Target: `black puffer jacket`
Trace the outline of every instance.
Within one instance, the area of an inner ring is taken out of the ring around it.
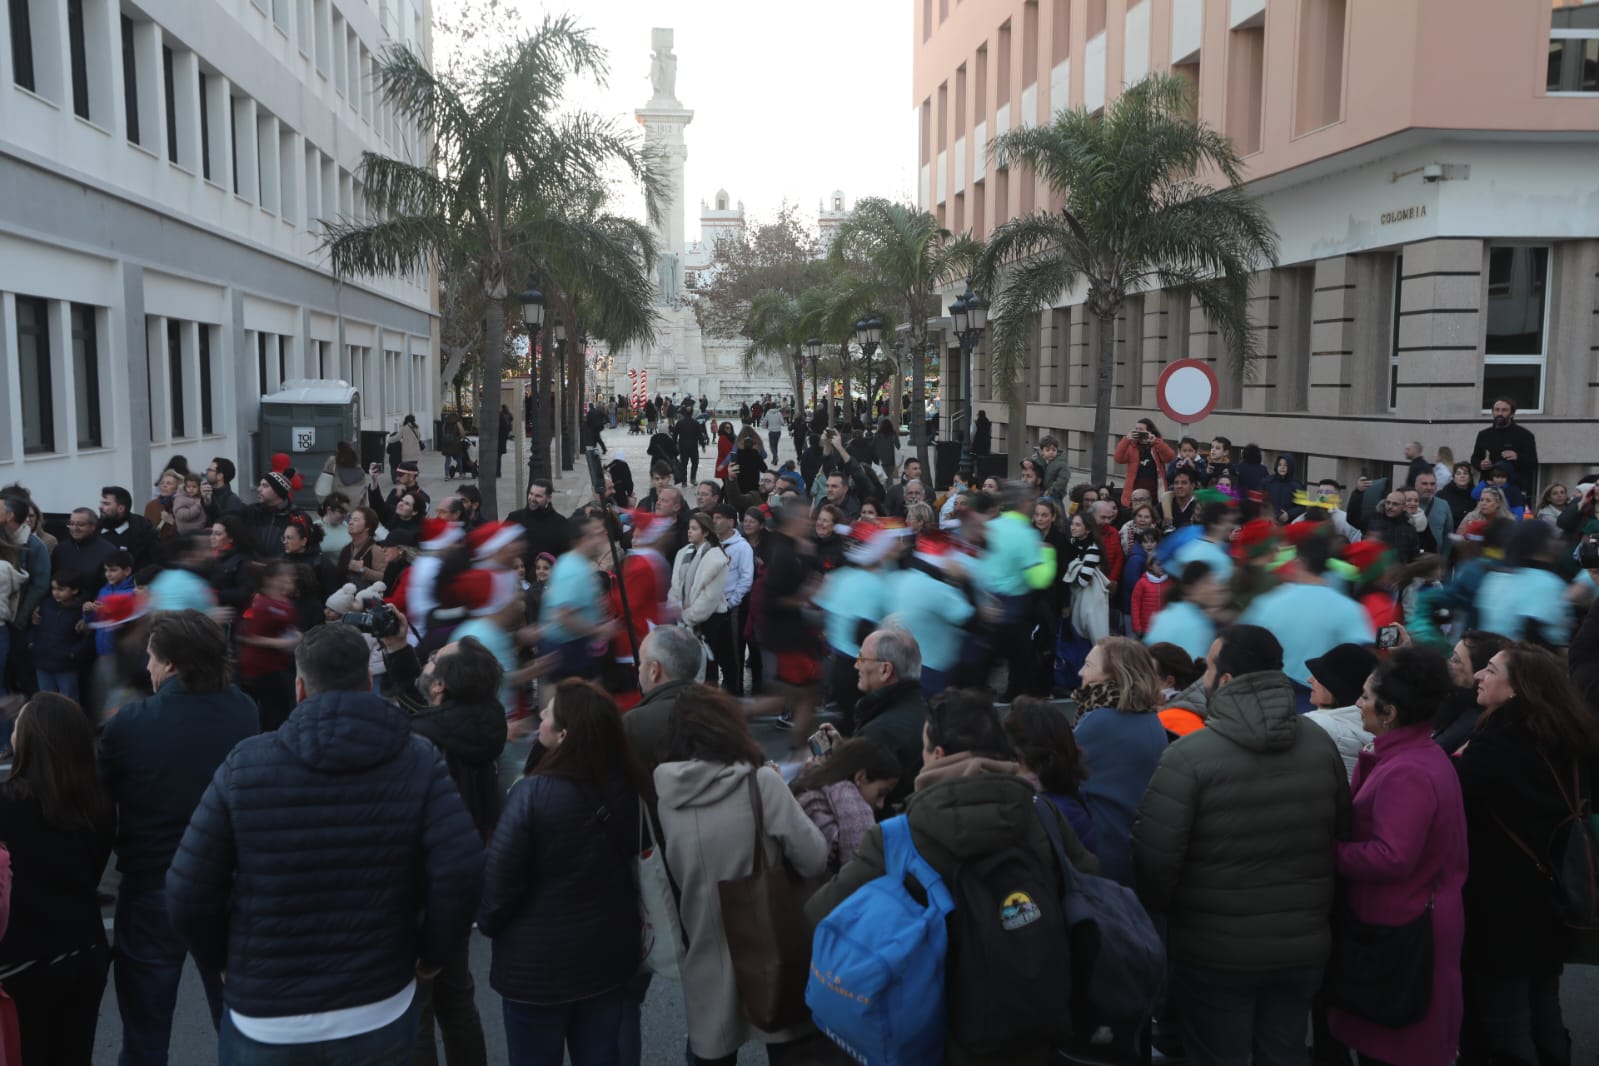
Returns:
[[[618,777],[604,789],[568,778],[536,774],[513,786],[490,847],[478,928],[493,940],[490,985],[507,1000],[544,1006],[572,1002],[615,989],[635,974],[641,957],[639,911],[629,863],[639,844],[638,795]]]
[[[396,705],[365,692],[328,692],[304,701],[278,731],[245,740],[223,761],[183,836],[166,881],[169,912],[175,929],[201,966],[226,970],[225,1002],[246,1017],[277,1017],[360,1006],[395,995],[415,977],[417,963],[439,967],[457,951],[468,934],[482,883],[483,846],[439,755],[427,740],[411,734],[407,717]]]
[[[1209,704],[1207,725],[1168,746],[1145,794],[1132,830],[1136,889],[1147,907],[1170,918],[1170,954],[1175,961],[1243,973],[1324,964],[1331,950],[1330,915],[1335,884],[1333,841],[1347,834],[1351,801],[1342,761],[1329,734],[1296,715],[1292,684],[1281,671],[1263,671],[1238,677],[1216,691]]]
[[[448,770],[479,833],[487,840],[497,821],[503,804],[498,765],[507,740],[504,710],[498,699],[480,703],[453,701],[434,707],[409,700],[422,668],[415,649],[409,646],[402,650],[385,654],[386,669],[397,700],[410,714],[411,730],[431,741],[444,756]]]

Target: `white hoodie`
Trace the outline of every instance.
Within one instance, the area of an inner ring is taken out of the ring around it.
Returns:
[[[1331,709],[1317,709],[1304,714],[1306,719],[1314,722],[1328,733],[1335,742],[1345,765],[1346,775],[1351,781],[1361,751],[1374,740],[1374,736],[1364,729],[1358,705]]]

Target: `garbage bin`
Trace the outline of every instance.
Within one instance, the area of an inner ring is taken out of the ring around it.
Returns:
[[[294,379],[284,383],[278,392],[261,398],[258,447],[261,458],[280,452],[285,453],[307,484],[313,482],[341,441],[357,445],[360,423],[360,403],[358,391],[346,382],[333,380]]]

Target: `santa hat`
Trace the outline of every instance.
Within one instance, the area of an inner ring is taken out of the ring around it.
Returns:
[[[1232,543],[1231,554],[1235,560],[1255,560],[1274,554],[1277,548],[1278,538],[1275,524],[1268,519],[1258,518],[1246,523],[1239,531]]]
[[[135,591],[111,594],[97,601],[94,618],[89,627],[96,630],[115,628],[145,615],[149,609],[148,597],[142,592]]]
[[[472,569],[457,575],[441,593],[439,610],[434,613],[438,617],[459,617],[465,615],[480,617],[496,613],[507,602],[493,575],[488,570]]]
[[[940,570],[947,569],[952,560],[955,550],[951,536],[946,531],[926,529],[917,534],[914,543],[914,558]]]
[[[283,499],[288,500],[294,491],[300,490],[303,486],[302,480],[291,464],[291,458],[285,453],[274,453],[271,458],[269,471],[263,475],[263,479],[269,482]]]
[[[426,551],[437,551],[442,550],[460,541],[464,535],[459,523],[444,518],[430,517],[421,521],[419,546]]]
[[[659,542],[675,526],[671,520],[646,510],[638,509],[624,512],[624,517],[631,521],[632,527],[632,544],[634,548],[642,548],[651,546]]]
[[[1342,554],[1342,560],[1350,568],[1352,581],[1357,584],[1367,584],[1381,576],[1393,564],[1395,556],[1391,549],[1380,540],[1363,540],[1347,545]]]
[[[855,565],[864,567],[875,565],[887,556],[897,541],[908,533],[902,525],[893,526],[869,520],[858,520],[848,527],[848,541],[845,548],[846,558]]]
[[[466,536],[467,543],[472,552],[474,560],[483,560],[516,541],[526,534],[521,524],[504,521],[484,523]]]
[[[1282,528],[1282,537],[1292,546],[1296,548],[1313,538],[1327,534],[1331,528],[1329,523],[1322,521],[1296,521]]]

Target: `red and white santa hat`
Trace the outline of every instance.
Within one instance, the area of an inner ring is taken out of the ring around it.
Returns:
[[[435,611],[435,616],[444,618],[465,616],[480,617],[497,613],[508,602],[507,591],[489,570],[471,569],[457,575],[440,594],[440,610]]]
[[[947,568],[956,552],[954,543],[950,535],[943,530],[925,529],[916,536],[914,547],[915,557],[925,563],[942,570]]]
[[[480,561],[491,556],[503,548],[517,541],[525,535],[525,530],[520,524],[506,521],[498,521],[484,524],[467,534],[466,540],[474,559]]]
[[[632,527],[632,544],[634,548],[650,547],[659,542],[675,525],[672,521],[655,513],[639,509],[624,512],[630,518]]]
[[[444,518],[430,517],[422,520],[419,537],[419,546],[426,551],[439,551],[451,546],[463,539],[463,531],[459,523]]]
[[[149,599],[142,591],[114,593],[97,601],[94,617],[89,627],[96,630],[115,628],[145,615],[149,610]]]
[[[902,524],[887,523],[868,520],[857,520],[848,527],[848,542],[845,548],[846,558],[856,566],[871,566],[883,560],[898,541],[909,533]]]

